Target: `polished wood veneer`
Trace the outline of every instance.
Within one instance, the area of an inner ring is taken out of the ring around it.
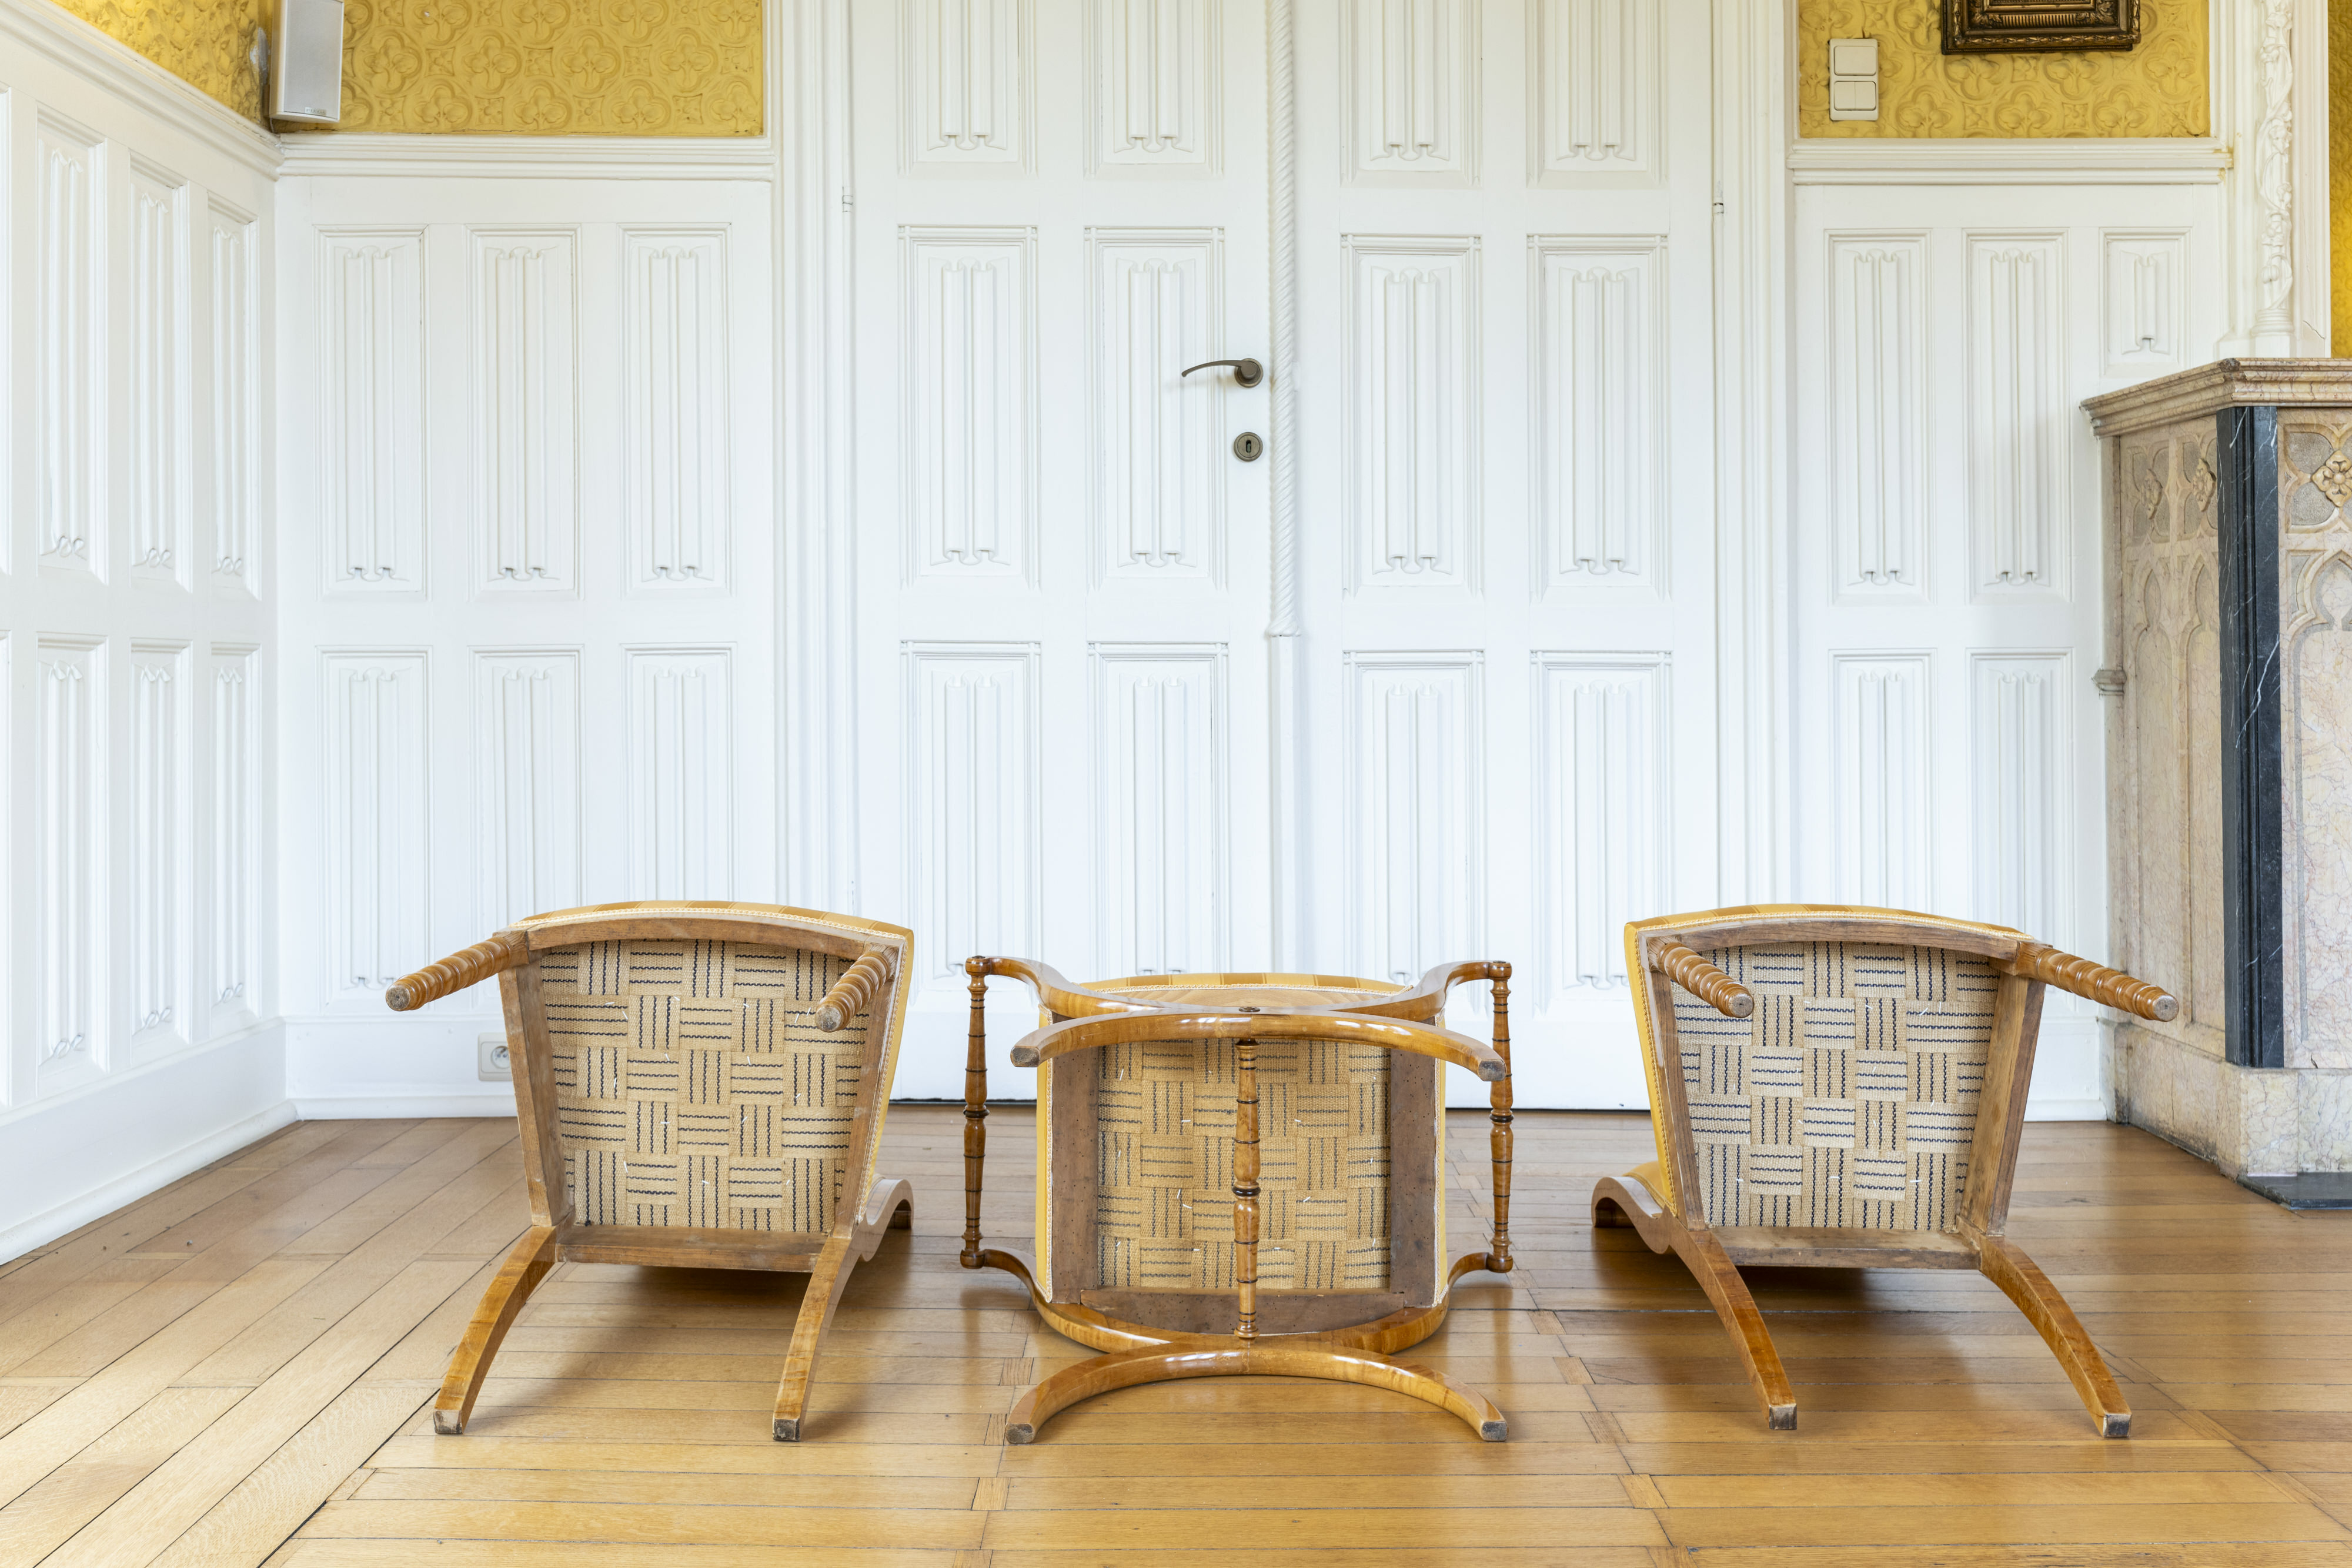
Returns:
[[[0,1563],[530,1567],[783,1563],[797,1568],[1179,1568],[1179,1564],[1809,1568],[2071,1563],[2097,1568],[2352,1568],[2351,1216],[2280,1210],[2147,1133],[2103,1124],[2027,1124],[2008,1228],[2066,1293],[2137,1412],[2130,1443],[2101,1442],[2032,1325],[1974,1271],[1748,1271],[1806,1414],[1801,1433],[1769,1432],[1708,1302],[1680,1260],[1584,1222],[1591,1184],[1652,1154],[1646,1117],[1517,1112],[1512,1275],[1461,1281],[1446,1326],[1414,1353],[1491,1393],[1512,1419],[1512,1441],[1488,1445],[1448,1413],[1376,1387],[1220,1378],[1111,1392],[1065,1413],[1025,1448],[1002,1443],[1002,1422],[1024,1386],[1089,1353],[1043,1329],[1011,1276],[959,1269],[963,1118],[956,1107],[899,1106],[888,1117],[882,1160],[916,1184],[916,1231],[891,1233],[845,1289],[812,1402],[823,1440],[779,1446],[763,1427],[805,1277],[559,1263],[513,1325],[464,1437],[434,1437],[430,1406],[452,1344],[528,1217],[511,1120],[301,1123],[0,1270]],[[1453,1234],[1480,1236],[1491,1124],[1482,1109],[1449,1118]],[[1026,1167],[1034,1134],[1026,1107],[997,1105],[989,1120],[992,1170]],[[988,1236],[1018,1239],[1034,1206],[1011,1181],[988,1189]]]

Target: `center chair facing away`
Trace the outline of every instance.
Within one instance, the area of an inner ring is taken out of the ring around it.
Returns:
[[[785,1360],[772,1428],[780,1442],[798,1439],[818,1345],[855,1263],[873,1258],[885,1230],[911,1224],[909,1185],[874,1175],[902,1026],[911,933],[898,926],[808,910],[744,903],[616,903],[531,916],[403,980],[385,994],[391,1009],[406,1011],[497,975],[509,1044],[531,1223],[485,1293],[452,1359],[434,1410],[436,1433],[462,1433],[499,1344],[533,1290],[558,1261],[809,1272]]]
[[[1316,976],[1261,974],[1156,975],[1074,986],[1045,964],[979,956],[967,961],[971,1002],[966,1095],[966,1220],[961,1265],[1003,1269],[1022,1278],[1041,1317],[1061,1334],[1105,1353],[1055,1372],[1020,1396],[1007,1418],[1006,1441],[1024,1444],[1067,1406],[1112,1389],[1193,1377],[1260,1375],[1328,1379],[1392,1389],[1451,1412],[1491,1441],[1507,1437],[1506,1417],[1486,1396],[1427,1367],[1390,1358],[1441,1327],[1454,1281],[1473,1270],[1508,1272],[1511,1129],[1507,963],[1439,965],[1416,986]],[[1028,982],[1052,1020],[1013,1047],[1014,1065],[1038,1068],[1038,1260],[981,1245],[980,1211],[987,1082],[982,1001],[990,974]],[[1490,1083],[1495,1206],[1493,1249],[1444,1262],[1442,1061],[1463,1066]],[[1449,987],[1476,978],[1493,981],[1494,1045],[1439,1026]]]
[[[1660,1158],[1620,1178],[1602,1179],[1592,1192],[1594,1226],[1632,1225],[1654,1252],[1674,1249],[1697,1279],[1727,1332],[1775,1430],[1796,1427],[1795,1396],[1738,1266],[1979,1270],[2014,1301],[2053,1351],[2104,1437],[2127,1437],[2131,1414],[2106,1366],[2065,1301],[2028,1255],[2003,1236],[2045,991],[2049,985],[2148,1019],[2169,1020],[2179,1004],[2160,988],[2046,946],[2014,930],[1884,908],[1769,904],[1660,917],[1627,925],[1627,959]]]

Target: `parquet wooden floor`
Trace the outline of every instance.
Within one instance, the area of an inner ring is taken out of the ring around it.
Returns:
[[[0,1563],[50,1565],[709,1565],[742,1563],[941,1568],[1253,1563],[1905,1568],[2010,1563],[2234,1568],[2352,1567],[2352,1215],[2288,1214],[2144,1133],[2093,1124],[2029,1127],[2011,1228],[2074,1301],[2137,1412],[2130,1441],[2100,1442],[2032,1330],[1987,1282],[1954,1273],[1751,1275],[1800,1393],[1801,1431],[1768,1433],[1699,1293],[1677,1263],[1584,1223],[1591,1182],[1649,1155],[1647,1123],[1628,1115],[1523,1114],[1514,1219],[1521,1271],[1465,1281],[1448,1328],[1413,1354],[1490,1391],[1513,1422],[1504,1446],[1399,1396],[1333,1385],[1229,1380],[1136,1388],[1073,1409],[1027,1448],[1002,1446],[1003,1417],[1021,1385],[1086,1351],[1042,1330],[1009,1277],[959,1270],[961,1116],[950,1107],[897,1107],[883,1169],[915,1180],[918,1226],[856,1276],[821,1362],[808,1441],[771,1442],[768,1412],[802,1279],[562,1265],[509,1337],[467,1437],[436,1439],[425,1411],[448,1350],[524,1212],[510,1123],[303,1123],[0,1270]],[[1021,1239],[1032,1229],[1029,1115],[1008,1108],[991,1118],[991,1234]],[[1466,1112],[1454,1124],[1453,1251],[1484,1236],[1485,1117]]]

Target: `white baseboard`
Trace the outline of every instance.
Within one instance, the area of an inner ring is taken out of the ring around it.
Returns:
[[[2032,1122],[2079,1121],[2105,1121],[2111,1119],[2108,1105],[2098,1097],[2068,1097],[2029,1098],[2024,1119]]]
[[[297,1099],[290,1102],[302,1120],[353,1119],[510,1117],[516,1113],[512,1091],[486,1085],[484,1093],[416,1093],[401,1087],[388,1087],[379,1093],[362,1092]]]
[[[0,1143],[0,1260],[10,1259],[89,1224],[299,1119],[298,1107],[284,1095],[279,1036],[274,1025],[265,1025],[115,1083],[49,1106],[37,1104],[11,1118]],[[170,1151],[132,1164],[109,1163],[108,1155],[162,1145]]]

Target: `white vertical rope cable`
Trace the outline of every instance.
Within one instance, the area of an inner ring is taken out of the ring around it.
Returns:
[[[1295,0],[1270,0],[1270,110],[1271,413],[1271,615],[1269,628],[1270,841],[1273,961],[1277,969],[1301,967],[1307,960],[1302,906],[1304,830],[1298,729],[1303,714],[1297,666],[1301,632],[1298,601],[1297,401],[1292,377],[1297,368],[1297,307]]]

